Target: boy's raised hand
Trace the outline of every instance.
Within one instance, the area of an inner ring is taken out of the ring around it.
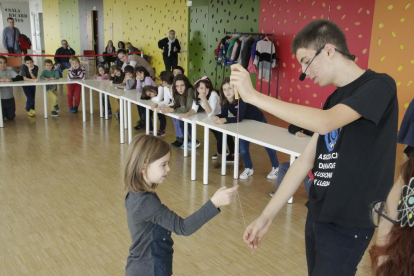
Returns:
[[[215,207],[218,208],[222,206],[229,205],[231,202],[232,201],[234,192],[236,192],[239,187],[239,185],[237,185],[231,188],[227,188],[226,186],[222,187],[216,191],[211,200]]]
[[[251,103],[257,95],[258,93],[254,88],[251,82],[250,76],[248,71],[242,66],[239,64],[235,64],[231,66],[230,85],[235,86],[237,87],[237,91],[240,95],[244,102],[246,102]]]

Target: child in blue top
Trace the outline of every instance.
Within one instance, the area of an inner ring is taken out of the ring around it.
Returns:
[[[171,149],[168,143],[164,140],[153,136],[141,134],[134,138],[128,150],[124,178],[125,187],[128,192],[125,199],[128,225],[132,241],[126,266],[126,276],[136,275],[145,276],[167,276],[172,275],[173,240],[171,236],[171,232],[181,235],[188,236],[195,232],[220,212],[219,207],[230,204],[233,194],[237,190],[238,186],[231,188],[222,187],[197,211],[185,219],[180,217],[166,206],[162,204],[155,190],[157,186],[163,184],[170,170],[169,164]]]
[[[260,109],[250,104],[244,102],[242,99],[236,100],[234,91],[230,85],[230,78],[226,77],[223,82],[221,91],[221,114],[213,117],[213,121],[217,124],[232,123],[237,123],[237,109],[240,108],[239,113],[239,120],[241,123],[243,119],[248,119],[257,121],[267,123],[265,116],[260,110]],[[240,139],[240,150],[245,166],[245,170],[240,176],[241,179],[246,179],[254,174],[253,165],[250,157],[249,148],[250,142]],[[279,163],[275,151],[266,147],[265,148],[272,164],[272,170],[267,176],[268,179],[276,179],[278,175],[278,171]],[[228,117],[229,110],[235,117]]]

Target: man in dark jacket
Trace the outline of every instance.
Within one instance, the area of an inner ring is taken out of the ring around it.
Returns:
[[[71,66],[69,62],[69,57],[54,57],[56,69],[60,77],[62,78],[62,74],[63,70],[70,68]],[[62,47],[57,49],[55,55],[66,55],[70,56],[75,55],[75,51],[71,48],[70,47],[67,41],[68,40],[62,40],[61,43]]]
[[[129,43],[126,43],[126,46],[128,50],[128,54],[138,52],[139,52],[141,51],[137,48],[133,46],[131,42],[127,42]]]
[[[165,64],[166,70],[167,71],[172,71],[172,68],[176,67],[178,64],[178,57],[177,53],[179,53],[181,49],[178,39],[176,39],[174,30],[170,30],[169,32],[169,36],[163,39],[158,42],[158,46],[163,52],[163,59]]]

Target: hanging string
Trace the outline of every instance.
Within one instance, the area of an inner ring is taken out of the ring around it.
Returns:
[[[239,131],[239,125],[240,119],[239,115],[240,109],[240,98],[236,86],[233,86],[233,89],[235,93],[235,99],[238,100],[237,115],[236,131],[237,135],[236,140],[237,147],[235,148],[239,149],[239,141],[238,137]],[[244,229],[247,229],[247,227],[243,209],[240,197],[239,191],[237,189],[237,195],[243,221]],[[236,185],[238,185],[238,181],[239,177],[238,178],[239,169],[239,165],[235,166],[236,174],[237,177],[236,180]],[[254,254],[255,250],[253,248],[251,251],[251,254]],[[237,162],[238,165],[240,163],[238,162]],[[235,164],[237,163],[236,162],[234,163]]]

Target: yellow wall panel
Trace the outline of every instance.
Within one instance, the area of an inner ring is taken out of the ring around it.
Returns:
[[[111,22],[113,25],[113,40],[116,46],[118,41],[130,42],[135,46],[144,51],[144,54],[150,56],[150,63],[155,69],[157,75],[165,69],[162,57],[162,53],[158,46],[158,41],[167,36],[170,29],[176,30],[176,35],[180,42],[183,53],[179,54],[179,60],[178,64],[187,71],[187,66],[188,30],[189,15],[185,0],[155,0],[148,4],[148,1],[141,0],[127,3],[116,0],[104,0],[104,8],[105,44],[111,37]]]
[[[42,0],[43,12],[43,19],[44,33],[45,53],[50,54],[54,54],[56,50],[60,44],[60,30],[59,8],[58,1],[54,0]]]

